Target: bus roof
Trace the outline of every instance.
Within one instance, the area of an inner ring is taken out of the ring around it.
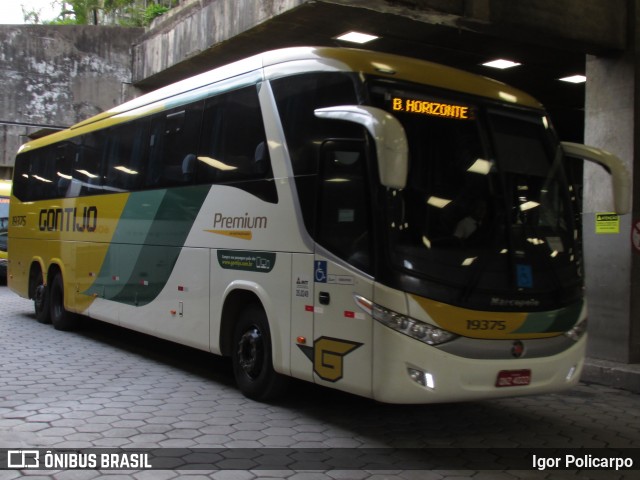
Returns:
[[[20,148],[19,152],[77,136],[76,130],[86,127],[90,130],[91,125],[134,110],[143,109],[148,113],[165,110],[164,101],[209,85],[263,68],[280,73],[273,76],[282,76],[276,66],[291,63],[292,67],[286,69],[286,74],[300,73],[306,71],[313,71],[313,62],[328,68],[357,72],[423,84],[483,97],[493,100],[533,108],[543,108],[540,103],[528,94],[498,81],[450,67],[413,58],[360,49],[329,47],[293,47],[265,52],[209,71],[183,80],[141,96],[80,122],[67,129],[25,144]],[[312,62],[304,64],[306,68],[296,69],[294,62]]]
[[[506,102],[538,109],[542,108],[542,104],[528,94],[498,81],[451,67],[423,60],[392,54],[359,49],[327,47],[299,47],[271,51],[263,54],[263,66],[269,66],[302,60],[317,59],[324,63],[331,62],[340,69],[413,82],[445,89],[479,96],[502,102]]]

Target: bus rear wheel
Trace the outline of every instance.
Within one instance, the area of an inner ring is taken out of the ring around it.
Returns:
[[[50,287],[50,313],[51,321],[55,329],[65,331],[73,329],[76,325],[76,316],[72,313],[66,310],[64,306],[64,288],[61,274],[59,273],[55,275]]]
[[[284,392],[286,385],[286,378],[275,371],[273,367],[270,331],[264,310],[257,306],[253,305],[244,309],[240,314],[234,329],[233,339],[232,360],[234,375],[238,387],[243,394],[249,398],[260,401],[274,400]]]
[[[45,324],[51,323],[50,310],[50,297],[48,287],[44,284],[42,272],[38,270],[33,279],[33,287],[32,288],[35,314],[38,322]]]

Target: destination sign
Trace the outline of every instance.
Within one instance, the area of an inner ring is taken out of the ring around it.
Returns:
[[[433,116],[456,119],[463,120],[469,120],[473,119],[473,110],[468,106],[451,104],[447,103],[421,100],[397,97],[392,97],[392,110],[397,111]]]

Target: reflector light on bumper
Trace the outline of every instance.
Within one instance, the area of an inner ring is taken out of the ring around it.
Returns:
[[[434,326],[425,322],[420,321],[382,307],[361,296],[357,295],[354,298],[358,306],[373,317],[377,321],[390,328],[410,337],[429,345],[439,345],[455,339],[458,335]]]
[[[586,317],[581,321],[580,321],[575,325],[568,331],[564,333],[565,336],[576,342],[586,333],[587,329],[587,319]]]

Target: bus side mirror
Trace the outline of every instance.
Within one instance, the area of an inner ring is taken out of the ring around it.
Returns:
[[[404,129],[398,120],[386,111],[375,107],[352,105],[345,105],[316,109],[314,112],[316,117],[320,118],[346,121],[359,124],[365,127],[374,139],[378,158],[378,166],[380,181],[386,187],[397,189],[403,189],[406,185],[408,170],[408,145]]]
[[[614,208],[617,214],[625,214],[630,211],[631,195],[631,181],[630,174],[620,158],[608,152],[598,148],[570,142],[562,142],[562,146],[565,154],[569,156],[586,160],[596,163],[604,167],[611,174],[614,202]]]

